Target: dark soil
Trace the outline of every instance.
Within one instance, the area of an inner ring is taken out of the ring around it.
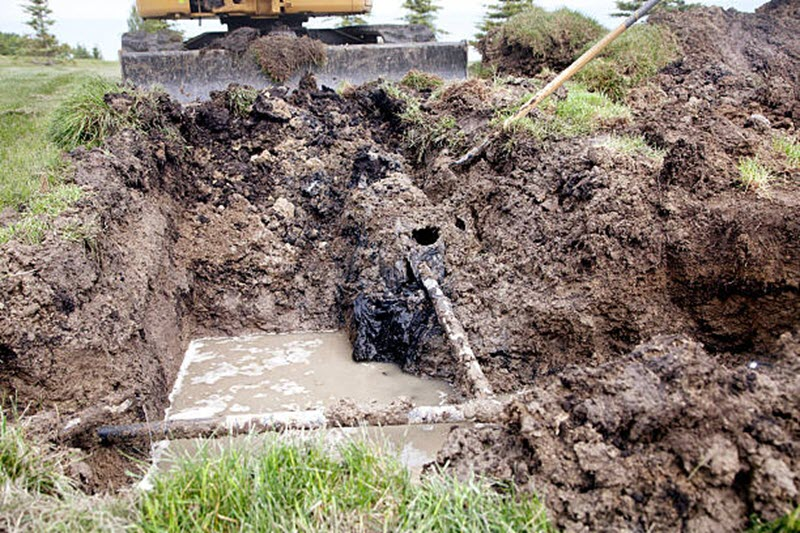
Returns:
[[[242,27],[225,34],[222,38],[214,39],[205,49],[221,49],[236,53],[245,53],[253,43],[256,40],[261,36],[260,30],[256,28],[246,27]]]
[[[96,230],[82,242],[65,241],[52,231],[42,246],[7,243],[0,258],[0,385],[32,408],[44,428],[60,430],[61,442],[93,452],[82,475],[92,489],[112,486],[124,468],[118,450],[101,447],[91,432],[95,425],[160,419],[188,340],[203,335],[347,328],[358,360],[393,360],[409,371],[453,379],[457,370],[412,266],[421,257],[430,263],[451,299],[492,386],[499,392],[530,390],[497,426],[456,432],[442,456],[457,473],[473,469],[514,480],[544,494],[556,524],[567,529],[709,529],[712,519],[730,530],[743,527],[751,511],[770,517],[797,504],[798,360],[797,330],[800,322],[800,174],[771,149],[774,134],[796,134],[800,64],[799,27],[796,19],[704,9],[661,17],[680,37],[687,55],[630,96],[634,120],[612,126],[615,133],[640,134],[667,153],[664,161],[605,148],[609,128],[587,137],[541,141],[523,136],[492,146],[476,165],[455,174],[447,165],[459,154],[430,149],[422,162],[404,146],[403,104],[375,82],[340,95],[305,82],[297,93],[266,89],[243,116],[223,93],[206,102],[182,107],[162,96],[152,102],[152,127],[117,134],[100,150],[74,152],[75,181],[87,189],[86,198],[56,222],[59,228],[80,223]],[[531,90],[527,83],[499,86],[473,80],[429,96],[420,109],[432,124],[445,114],[454,116],[469,142],[482,138],[495,111]],[[780,178],[767,190],[747,191],[735,183],[738,159],[753,154],[768,162]]]
[[[800,467],[800,335],[785,334],[781,340],[781,367],[726,368],[695,342],[683,336],[660,336],[636,348],[631,354],[597,367],[571,366],[556,376],[546,377],[507,410],[504,425],[475,430],[455,429],[438,459],[464,477],[475,474],[514,480],[517,484],[542,496],[559,527],[566,531],[683,531],[699,532],[742,531],[746,525],[746,517],[753,513],[774,519],[792,510],[798,499],[798,474]]]

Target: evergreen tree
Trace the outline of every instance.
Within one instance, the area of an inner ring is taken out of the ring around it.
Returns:
[[[496,2],[487,6],[487,13],[478,28],[479,32],[475,36],[476,40],[481,40],[486,34],[490,30],[503,24],[511,17],[521,12],[534,6],[533,0],[497,0]]]
[[[88,49],[83,45],[79,43],[72,50],[72,54],[71,54],[74,59],[92,59],[92,56]]]
[[[618,17],[628,17],[640,8],[645,2],[645,0],[617,0],[616,3],[617,12],[613,13],[613,16]],[[700,4],[692,3],[688,3],[684,0],[664,0],[654,10],[673,10],[684,11],[690,8],[698,6]]]
[[[34,33],[33,37],[31,53],[35,55],[51,56],[55,54],[57,50],[57,41],[54,35],[50,31],[50,27],[55,23],[51,17],[52,11],[49,7],[48,0],[28,0],[23,6],[24,10],[31,18],[25,23],[32,28]]]
[[[435,22],[436,13],[441,9],[440,6],[436,5],[435,0],[404,0],[402,7],[409,12],[403,17],[405,21],[410,24],[420,24],[428,27],[438,34],[442,32],[435,26]]]
[[[97,45],[95,45],[92,50],[91,55],[92,53],[92,59],[98,60],[102,60],[103,59],[101,50],[100,49]]]
[[[139,14],[135,5],[133,5],[127,20],[128,32],[136,32],[143,31],[149,33],[156,33],[160,31],[172,29],[169,23],[163,20],[158,20],[152,19],[144,20]]]

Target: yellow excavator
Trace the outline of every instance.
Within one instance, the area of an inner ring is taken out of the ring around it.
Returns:
[[[325,45],[325,61],[301,68],[286,84],[295,86],[306,72],[313,72],[319,84],[335,88],[345,82],[359,84],[379,78],[392,81],[400,79],[410,70],[426,71],[446,79],[464,79],[467,72],[467,42],[444,43],[436,42],[435,35],[428,27],[417,25],[361,25],[328,29],[307,29],[304,25],[310,17],[355,16],[371,12],[373,0],[136,0],[136,8],[141,18],[162,20],[219,18],[229,31],[206,33],[183,42],[174,32],[145,33],[140,31],[123,35],[120,57],[124,79],[141,86],[159,85],[181,101],[207,98],[211,91],[223,89],[233,82],[260,88],[276,83],[259,66],[248,51],[247,42],[275,33],[313,39]],[[293,39],[279,41],[288,49],[280,52],[291,55]]]
[[[196,18],[218,17],[225,21],[247,25],[253,22],[284,19],[291,17],[360,15],[370,13],[373,0],[206,0],[137,0],[137,11],[143,19]]]

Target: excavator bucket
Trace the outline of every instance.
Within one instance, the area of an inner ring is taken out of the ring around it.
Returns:
[[[412,69],[437,75],[447,81],[467,78],[467,42],[443,43],[432,41],[433,36],[417,27],[401,26],[365,26],[332,30],[309,30],[295,41],[316,42],[324,52],[324,61],[306,65],[279,81],[265,72],[250,47],[241,45],[241,35],[248,32],[243,29],[237,30],[237,34],[206,34],[192,41],[179,43],[163,35],[126,34],[123,38],[123,49],[120,55],[123,78],[139,87],[159,86],[181,102],[208,98],[211,92],[224,89],[232,83],[260,88],[276,85],[295,87],[306,73],[311,72],[321,86],[337,88],[346,83],[357,85],[380,78],[389,81],[399,81]],[[249,43],[260,37],[250,35]],[[290,38],[287,48],[295,46]],[[226,46],[231,41],[235,46]]]

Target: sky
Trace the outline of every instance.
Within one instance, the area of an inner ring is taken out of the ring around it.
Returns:
[[[126,20],[133,2],[129,0],[49,0],[55,22],[53,31],[58,39],[71,45],[82,44],[90,48],[97,45],[106,59],[117,59],[121,34],[126,30]],[[467,40],[472,38],[490,0],[437,0],[440,7],[437,24],[448,33],[441,40]],[[563,7],[574,9],[594,18],[607,27],[616,26],[620,21],[609,16],[614,9],[614,0],[537,0],[536,4],[548,9]],[[29,33],[21,0],[0,0],[0,32]],[[373,12],[368,19],[370,23],[400,23],[403,13],[402,0],[374,0]],[[743,11],[752,11],[767,0],[699,0],[704,4],[714,4]],[[222,27],[217,23],[206,21],[199,27],[197,22],[185,21],[179,24],[189,37],[207,31],[218,31]],[[312,25],[319,27],[330,26],[332,22],[318,19]]]

